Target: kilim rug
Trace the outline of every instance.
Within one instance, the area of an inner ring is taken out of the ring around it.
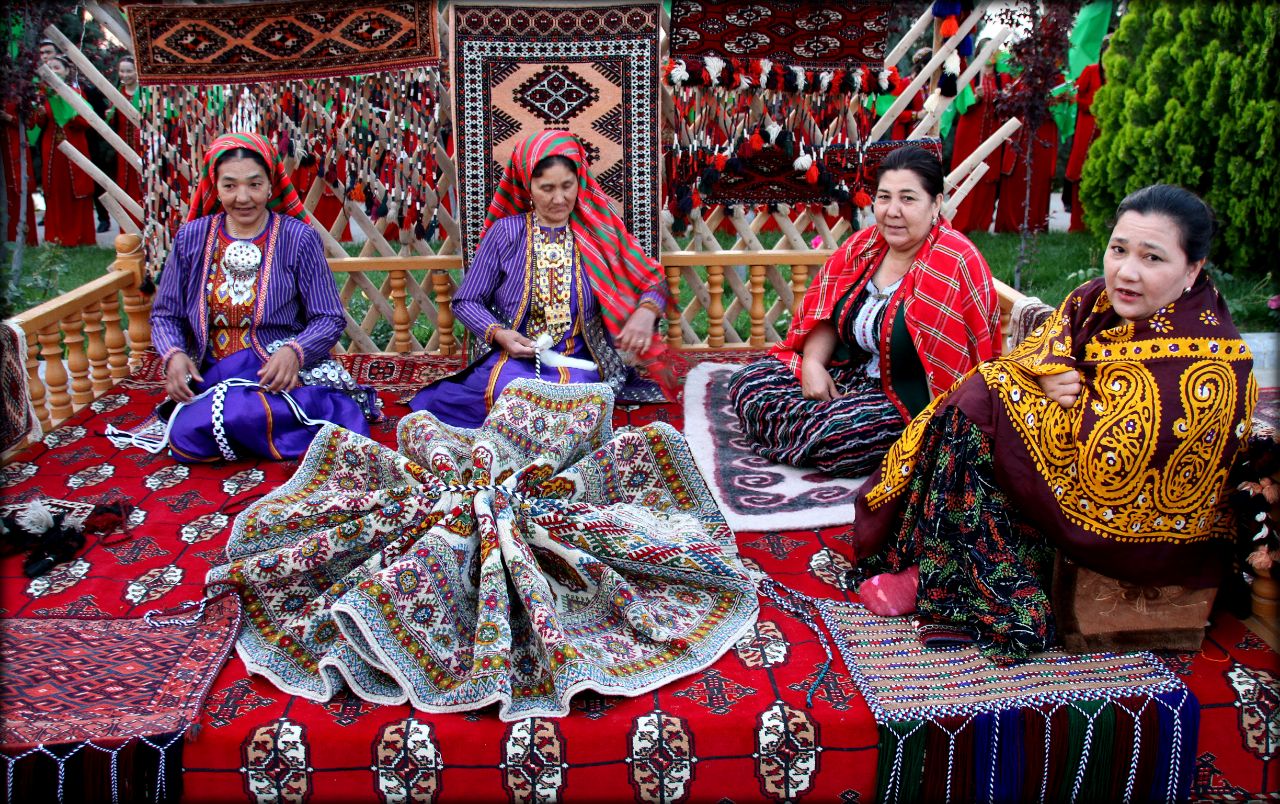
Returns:
[[[582,138],[591,160],[591,170],[640,246],[650,255],[657,257],[659,183],[658,138],[658,45],[659,5],[655,2],[597,2],[509,5],[453,3],[451,21],[457,151],[465,256],[472,256],[489,204],[514,144],[525,136],[545,129],[565,129]]]
[[[752,453],[749,439],[742,431],[728,395],[728,379],[740,365],[701,363],[691,370],[686,380],[684,395],[685,432],[697,464],[729,526],[736,531],[762,531],[828,527],[853,522],[854,498],[864,479],[836,478],[815,470],[778,464]]]
[[[877,801],[953,800],[1005,801],[1028,800],[1183,800],[1188,796],[1194,776],[1200,711],[1195,695],[1152,653],[1043,654],[1023,664],[1001,669],[969,647],[938,650],[923,648],[909,619],[877,617],[860,605],[823,601],[818,605],[854,679],[877,720],[881,733]]]
[[[27,344],[23,330],[11,321],[0,322],[0,455],[29,438],[37,438],[40,433],[40,425],[29,402],[28,387],[28,375],[26,366]]]
[[[54,784],[72,800],[100,800],[95,791],[112,800],[125,791],[149,791],[154,799],[176,799],[181,789],[182,736],[198,720],[207,693],[230,652],[239,629],[241,611],[238,597],[223,595],[198,612],[149,618],[63,617],[0,619],[0,655],[6,668],[0,686],[0,748],[7,768],[7,800],[36,800]]]
[[[138,74],[141,84],[192,84],[252,82],[312,77],[328,77],[411,67],[439,63],[435,0],[405,0],[401,2],[366,3],[353,0],[328,0],[320,4],[309,0],[201,5],[181,4],[131,4],[126,8],[136,49]]]
[[[820,0],[770,0],[766,2],[745,3],[738,0],[673,0],[671,12],[671,51],[673,55],[715,55],[725,58],[767,59],[781,64],[818,67],[835,66],[849,61],[872,62],[885,60],[891,3]]]

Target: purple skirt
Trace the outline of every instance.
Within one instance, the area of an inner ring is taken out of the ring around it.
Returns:
[[[333,423],[365,436],[370,434],[369,425],[357,402],[344,392],[327,386],[304,385],[287,394],[265,392],[257,386],[257,373],[264,363],[252,350],[242,350],[219,360],[207,359],[201,369],[204,381],[192,384],[199,398],[179,408],[173,416],[169,433],[169,449],[176,461],[189,463],[260,458],[279,460],[296,459],[305,453],[313,438],[325,423]]]

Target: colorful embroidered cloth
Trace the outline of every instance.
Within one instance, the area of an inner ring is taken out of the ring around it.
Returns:
[[[287,691],[327,702],[346,685],[365,700],[386,704],[408,702],[429,713],[473,709],[497,702],[502,720],[567,714],[571,696],[584,690],[635,696],[702,669],[731,647],[756,622],[756,595],[730,533],[700,477],[681,435],[660,423],[614,435],[611,429],[613,394],[604,384],[564,386],[519,379],[500,397],[480,430],[454,430],[423,411],[400,421],[400,453],[335,427],[321,431],[293,480],[238,516],[227,551],[230,563],[209,572],[208,584],[230,583],[244,597],[249,623],[236,647],[245,664]]]
[[[465,256],[473,255],[491,202],[515,144],[546,129],[568,130],[581,139],[596,180],[643,255],[658,255],[659,166],[658,161],[658,39],[660,4],[653,2],[601,2],[567,2],[553,6],[531,3],[514,5],[473,2],[451,4],[452,53],[455,88],[458,175]],[[607,215],[602,200],[597,214]]]
[[[942,394],[979,362],[999,354],[999,303],[988,266],[973,244],[943,219],[930,231],[884,313],[884,321],[892,323],[900,305],[905,307],[906,323],[926,373],[931,394]],[[888,247],[875,225],[858,232],[830,257],[813,282],[786,338],[771,348],[771,353],[788,365],[799,380],[804,339],[818,322],[831,319],[836,304],[847,292],[860,290],[874,275]],[[883,387],[907,420],[911,417],[893,389],[888,371],[883,375]]]
[[[1068,655],[1049,652],[1016,667],[998,668],[972,648],[932,650],[921,647],[916,631],[906,619],[874,616],[861,605],[824,601],[818,605],[853,677],[876,718],[881,736],[876,801],[1182,800],[1187,797],[1194,774],[1199,705],[1191,691],[1154,656],[1148,653]]]
[[[435,0],[374,3],[334,0],[319,5],[308,0],[290,0],[283,2],[259,2],[186,8],[169,4],[128,4],[128,18],[136,48],[140,84],[187,84],[253,82],[307,77],[320,78],[433,64],[439,61]]]
[[[671,11],[671,51],[677,55],[716,55],[726,58],[762,58],[783,64],[822,67],[839,65],[849,61],[882,62],[886,54],[891,4],[842,1],[782,0],[764,3],[743,3],[738,0],[674,0]]]
[[[995,480],[1020,502],[1021,514],[1072,560],[1106,575],[1135,583],[1203,586],[1218,583],[1234,529],[1223,488],[1258,395],[1250,351],[1232,323],[1225,303],[1207,275],[1203,273],[1191,291],[1139,323],[1126,323],[1112,309],[1101,277],[1074,290],[1060,308],[1006,358],[986,363],[952,393],[939,397],[909,425],[864,489],[857,503],[855,549],[857,556],[877,555],[896,526],[930,418],[944,407],[955,406],[995,440]],[[1078,369],[1085,387],[1077,404],[1065,409],[1046,398],[1035,377]]]

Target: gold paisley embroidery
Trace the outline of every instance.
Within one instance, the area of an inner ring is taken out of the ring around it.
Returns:
[[[1105,409],[1090,426],[1073,430],[1078,433],[1088,432],[1088,438],[1079,448],[1080,481],[1082,485],[1080,507],[1087,513],[1091,506],[1107,507],[1131,504],[1136,495],[1156,449],[1161,417],[1159,391],[1155,377],[1144,365],[1132,363],[1101,365],[1092,387]],[[1083,419],[1086,408],[1093,415],[1092,405],[1077,405]]]
[[[1180,394],[1185,415],[1173,421],[1173,434],[1180,442],[1164,470],[1159,488],[1158,507],[1172,513],[1190,516],[1203,511],[1203,504],[1207,499],[1211,506],[1217,503],[1217,492],[1225,482],[1229,464],[1223,453],[1229,441],[1233,415],[1237,404],[1234,372],[1221,361],[1195,363],[1185,371],[1180,379]]]
[[[918,460],[925,430],[937,407],[950,394],[943,394],[935,399],[907,425],[902,434],[893,444],[883,460],[880,480],[866,495],[866,502],[870,510],[875,510],[906,488]],[[963,378],[955,387],[963,383]]]

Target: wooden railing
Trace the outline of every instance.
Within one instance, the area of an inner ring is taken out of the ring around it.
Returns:
[[[28,341],[27,365],[31,399],[44,431],[48,431],[120,382],[150,343],[150,297],[141,293],[143,260],[139,236],[124,233],[116,238],[117,255],[104,276],[14,317]],[[667,337],[670,348],[695,352],[762,348],[784,337],[791,318],[801,303],[810,281],[831,251],[798,249],[712,252],[672,251],[661,255],[670,292],[679,302],[667,312]],[[453,355],[460,349],[451,304],[462,262],[458,255],[332,258],[330,264],[349,310],[358,292],[368,305],[359,322],[348,312],[347,342],[340,352]],[[997,281],[1002,307],[1002,327],[1007,327],[1009,310],[1019,293]],[[386,321],[386,343],[376,341],[377,324]],[[415,324],[427,326],[429,337],[420,338],[414,334]],[[380,284],[369,277],[382,275]]]

